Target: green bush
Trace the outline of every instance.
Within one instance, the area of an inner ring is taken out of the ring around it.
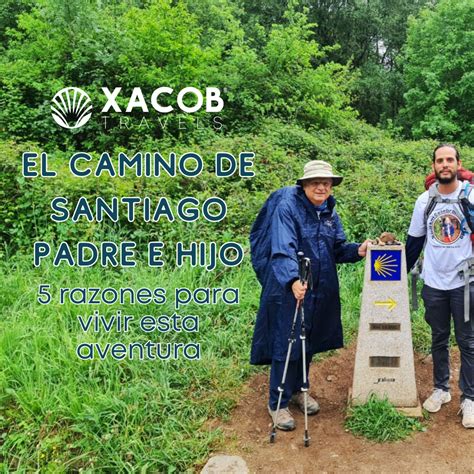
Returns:
[[[388,229],[404,240],[416,198],[424,189],[424,178],[431,170],[431,152],[435,145],[433,141],[417,141],[405,142],[390,138],[387,134],[365,125],[346,124],[344,130],[326,131],[308,130],[273,119],[264,121],[259,134],[235,134],[211,138],[190,146],[181,144],[159,146],[158,142],[148,142],[148,147],[139,150],[116,148],[109,154],[114,161],[121,150],[131,156],[138,151],[158,151],[166,158],[169,152],[175,152],[177,156],[189,151],[197,152],[204,159],[204,172],[196,178],[172,177],[164,174],[158,178],[138,178],[130,174],[124,178],[112,178],[108,176],[80,178],[72,176],[68,168],[68,160],[73,153],[56,151],[49,154],[49,167],[59,172],[56,178],[22,178],[21,173],[21,153],[26,150],[41,151],[39,145],[0,142],[0,195],[2,202],[0,213],[0,237],[10,252],[29,249],[33,240],[59,241],[102,240],[107,238],[134,240],[141,246],[152,240],[160,241],[230,239],[246,243],[250,227],[267,196],[277,188],[293,184],[302,173],[303,165],[312,158],[328,160],[345,179],[334,191],[338,204],[337,209],[342,218],[349,240],[358,240],[375,237]],[[193,196],[202,201],[214,195],[225,200],[228,208],[227,217],[219,223],[211,223],[201,219],[191,224],[162,218],[157,223],[146,223],[139,215],[134,222],[129,222],[122,211],[119,222],[88,222],[84,217],[75,223],[71,221],[56,224],[49,218],[51,200],[57,196],[67,197],[72,210],[79,197],[85,196],[92,205],[98,195],[109,201],[113,196],[149,196],[155,206],[159,197],[166,196],[174,207],[182,197]],[[238,156],[239,152],[250,151],[255,153],[253,178],[241,178],[237,175],[227,178],[216,178],[214,171],[214,158],[216,151],[226,151]],[[465,147],[460,149],[464,166],[471,167],[474,163],[474,150]],[[100,153],[93,152],[92,169]]]

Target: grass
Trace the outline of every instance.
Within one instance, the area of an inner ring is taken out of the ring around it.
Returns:
[[[239,389],[252,370],[247,363],[253,322],[258,299],[252,272],[248,266],[221,274],[202,272],[198,269],[184,268],[169,272],[140,267],[125,271],[97,268],[83,269],[46,266],[33,270],[28,259],[14,258],[1,267],[0,319],[0,431],[3,443],[0,447],[0,467],[6,470],[64,470],[93,469],[99,471],[129,471],[147,469],[171,472],[184,470],[204,460],[219,441],[220,431],[204,429],[206,420],[227,415],[239,397]],[[199,333],[159,333],[145,334],[135,327],[128,333],[82,333],[76,314],[91,314],[95,308],[108,316],[120,308],[125,315],[173,315],[173,297],[163,305],[75,305],[68,303],[61,306],[55,301],[43,306],[35,302],[39,283],[49,283],[56,301],[58,287],[166,287],[170,293],[175,287],[239,287],[245,296],[239,305],[206,305],[190,304],[178,311],[180,315],[194,314],[200,317]],[[201,360],[133,361],[100,360],[81,361],[74,352],[79,342],[133,342],[147,340],[158,342],[197,342],[201,344]]]
[[[236,269],[210,272],[188,267],[170,270],[155,270],[142,266],[125,270],[118,269],[54,267],[48,264],[33,269],[30,258],[16,256],[0,264],[0,471],[66,471],[84,469],[100,472],[131,471],[180,472],[203,463],[211,451],[223,447],[220,429],[208,429],[210,419],[226,419],[238,399],[240,389],[249,376],[257,370],[248,364],[251,339],[260,290],[248,261]],[[78,314],[90,314],[97,309],[101,314],[110,315],[120,309],[124,315],[171,315],[175,312],[172,295],[176,287],[219,287],[239,287],[241,294],[240,305],[190,303],[176,312],[181,315],[191,314],[200,316],[199,333],[144,333],[134,326],[128,333],[81,332],[77,318]],[[82,342],[127,342],[146,341],[183,343],[194,342],[201,343],[201,361],[189,361],[182,358],[167,361],[103,360],[82,361],[75,355],[75,347]],[[59,287],[167,288],[168,301],[161,305],[115,304],[88,305],[58,304],[57,295]],[[340,272],[343,324],[347,344],[357,333],[363,275],[363,264],[341,266]],[[46,306],[36,302],[38,284],[51,284],[53,301]],[[419,310],[413,325],[421,335],[413,340],[422,342],[415,350],[425,346],[427,327]]]
[[[345,345],[349,343],[357,337],[359,320],[362,290],[364,275],[364,268],[365,260],[356,264],[339,265],[338,272],[340,287],[340,295],[342,307],[342,322]]]
[[[424,431],[424,427],[422,423],[416,419],[408,417],[398,412],[394,406],[386,399],[380,399],[372,394],[367,403],[363,405],[356,406],[349,408],[345,425],[348,430],[357,436],[362,436],[372,441],[379,442],[391,442],[405,439],[416,431]]]

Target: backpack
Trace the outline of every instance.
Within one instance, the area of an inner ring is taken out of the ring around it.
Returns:
[[[251,262],[259,282],[263,286],[267,267],[271,256],[271,226],[274,213],[285,192],[289,188],[282,188],[272,193],[268,198],[259,212],[255,221],[252,226],[249,239],[250,239]]]
[[[472,184],[474,184],[474,173],[460,166],[457,173],[457,177],[459,181],[467,181],[471,183]],[[428,190],[431,185],[436,182],[436,177],[434,172],[433,172],[429,174],[428,174],[425,179],[425,190]]]

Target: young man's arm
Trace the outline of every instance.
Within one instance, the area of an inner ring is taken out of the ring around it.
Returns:
[[[406,255],[407,271],[410,271],[416,262],[422,251],[426,237],[426,226],[424,212],[426,205],[426,197],[428,196],[421,195],[417,200],[414,208],[408,234],[406,245]]]
[[[416,237],[408,235],[406,245],[406,253],[407,271],[409,272],[415,264],[421,253],[422,252],[426,236]]]

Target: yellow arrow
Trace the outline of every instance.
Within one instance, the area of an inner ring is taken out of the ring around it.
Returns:
[[[383,301],[376,301],[373,303],[377,306],[386,306],[389,311],[391,311],[397,306],[397,302],[392,299],[393,298],[388,298],[387,300]]]

